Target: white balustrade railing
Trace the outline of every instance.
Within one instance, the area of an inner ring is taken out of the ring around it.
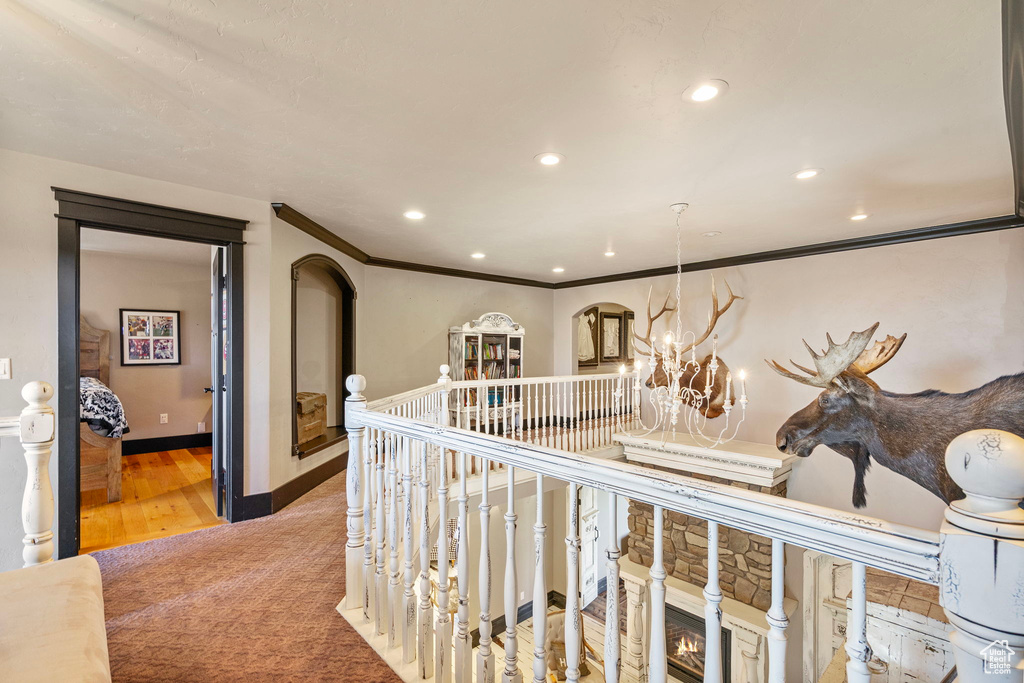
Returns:
[[[619,550],[614,528],[607,547],[608,586],[603,678],[608,682],[626,678],[659,682],[667,679],[663,514],[671,510],[708,521],[708,576],[704,591],[707,632],[705,681],[720,681],[722,593],[719,583],[718,537],[721,525],[771,538],[771,604],[767,614],[768,682],[785,681],[788,617],[784,607],[784,559],[786,543],[853,561],[854,586],[847,644],[847,681],[868,683],[871,651],[866,638],[865,568],[869,566],[940,586],[962,682],[1020,681],[1021,654],[1024,650],[1024,611],[1019,580],[1024,568],[1024,512],[1016,506],[1024,496],[1024,439],[999,431],[970,432],[953,441],[947,452],[947,468],[968,497],[951,505],[940,534],[868,517],[627,464],[589,453],[610,445],[612,434],[639,426],[638,379],[635,374],[452,382],[444,365],[438,384],[366,404],[362,376],[350,377],[346,418],[350,441],[347,605],[380,635],[397,628],[385,647],[401,649],[403,662],[414,650],[419,677],[470,682],[473,669],[478,682],[492,683],[496,674],[492,608],[501,599],[505,615],[503,683],[522,681],[524,671],[537,683],[548,675],[545,646],[547,601],[545,537],[544,483],[555,479],[569,484],[566,551],[565,676],[571,681],[580,678],[582,632],[579,596],[580,535],[577,493],[584,486],[608,492],[613,519],[619,496],[654,506],[654,545],[648,586],[627,583],[627,639],[620,643],[617,583]],[[520,658],[516,625],[518,609],[516,479],[523,472],[536,476],[537,518],[533,527],[534,569],[532,657]],[[498,465],[505,470],[505,576],[493,577],[490,560],[497,552],[489,528],[495,500],[490,475]],[[983,648],[993,641],[1005,641],[1016,653],[1005,676],[984,673]],[[479,548],[469,548],[467,477],[480,479]],[[476,591],[480,645],[474,650],[468,636],[469,598]],[[458,484],[455,538],[448,538],[449,480]],[[405,591],[387,589],[387,561],[395,577],[400,558],[405,564]],[[469,557],[478,557],[478,586],[469,585]],[[431,589],[430,549],[437,546],[436,589]],[[401,545],[395,540],[399,514],[406,534]],[[413,587],[414,552],[419,554],[419,582]],[[411,503],[413,481],[419,483],[419,500]],[[419,549],[411,547],[414,528],[419,532]],[[449,592],[457,596],[457,607],[450,607]]]
[[[49,462],[55,435],[55,420],[54,411],[48,404],[54,393],[51,385],[45,382],[31,382],[22,387],[22,397],[28,404],[17,417],[0,418],[0,437],[16,437],[20,439],[27,467],[27,473],[22,503],[22,523],[25,534],[23,541],[22,556],[25,567],[47,563],[53,560],[54,548],[52,526],[54,510],[54,499],[49,474]]]

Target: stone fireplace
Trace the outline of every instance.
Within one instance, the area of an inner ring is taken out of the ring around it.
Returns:
[[[669,604],[666,607],[666,641],[668,645],[668,666],[672,677],[685,683],[700,683],[704,680],[705,644],[705,623],[702,615],[698,616]],[[731,630],[722,627],[722,680],[727,681],[732,680],[730,674],[730,660],[727,654],[730,649]]]
[[[723,596],[723,665],[732,671],[730,680],[757,683],[766,680],[766,614],[771,602],[771,539],[722,526],[719,530],[720,585]],[[656,433],[646,435],[636,431],[615,435],[629,462],[702,480],[785,497],[794,457],[781,453],[774,446],[734,441],[714,449],[702,448],[687,435]],[[675,630],[692,642],[683,642],[680,662],[703,663],[700,645],[703,632],[704,589],[707,579],[707,522],[681,513],[666,511],[664,521],[664,562],[667,573],[667,600],[670,616],[666,625],[671,673],[676,680],[700,680],[699,676],[672,669],[673,653],[681,646]],[[653,507],[630,500],[626,548],[628,557],[622,564],[630,617],[645,609],[648,579],[646,570],[653,560]],[[687,637],[670,618],[673,610],[699,621],[700,628]],[[628,635],[632,651],[646,650],[646,634],[635,628]],[[638,658],[633,662],[624,661],[625,671],[640,679],[642,663]],[[796,600],[786,599],[787,614],[795,610]]]
[[[793,456],[782,454],[772,446],[732,441],[724,447],[730,450],[700,448],[688,436],[655,434],[637,437],[633,433],[620,435],[627,461],[707,481],[785,497]],[[723,595],[766,612],[770,604],[771,539],[722,526],[719,532],[721,589]],[[703,586],[707,579],[707,522],[684,514],[667,511],[664,522],[664,562],[668,574],[683,581]],[[653,506],[630,500],[627,545],[628,558],[633,562],[650,568],[653,548]]]

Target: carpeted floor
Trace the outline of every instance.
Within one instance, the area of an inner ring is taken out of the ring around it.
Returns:
[[[273,516],[94,553],[102,569],[110,658],[114,681],[247,681],[356,681],[371,683],[400,680],[334,609],[344,595],[346,523],[345,474],[341,473]]]

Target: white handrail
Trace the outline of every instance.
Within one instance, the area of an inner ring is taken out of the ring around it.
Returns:
[[[851,683],[867,683],[870,673],[866,665],[871,656],[864,619],[866,604],[862,570],[868,566],[940,586],[940,601],[954,630],[951,642],[964,683],[1018,681],[1024,647],[1024,614],[1009,596],[1017,595],[1024,556],[1024,439],[1004,432],[981,430],[961,435],[947,448],[946,467],[968,498],[951,504],[941,533],[598,457],[585,452],[609,445],[612,431],[620,431],[639,421],[636,373],[451,382],[444,365],[439,382],[368,406],[356,400],[347,415],[351,430],[420,445],[424,452],[439,453],[441,486],[449,452],[482,463],[483,489],[481,506],[480,591],[482,645],[476,662],[483,681],[494,679],[495,666],[489,645],[491,589],[487,473],[495,466],[508,468],[505,599],[506,620],[516,614],[514,470],[536,472],[539,494],[546,479],[570,483],[570,521],[566,538],[568,602],[565,616],[566,678],[577,679],[582,628],[576,602],[579,532],[572,492],[582,486],[608,492],[613,511],[617,495],[652,506],[654,532],[653,557],[648,583],[627,580],[628,643],[621,653],[621,668],[631,676],[659,683],[668,678],[664,660],[669,655],[663,621],[665,603],[662,526],[664,510],[708,521],[708,552],[705,621],[712,628],[720,621],[718,561],[718,524],[771,539],[771,604],[766,620],[769,627],[757,668],[764,680],[774,683],[785,680],[788,618],[784,581],[786,543],[851,560],[857,570],[847,669]],[[381,500],[390,492],[379,476],[384,454],[355,439],[353,447],[365,453],[364,463],[377,462],[377,524],[366,513],[365,546],[372,555],[370,536],[377,540],[379,568],[385,530]],[[455,648],[453,663],[447,637],[442,639],[434,667],[423,666],[431,653],[420,650],[420,676],[448,680],[454,666],[460,681],[471,664],[465,646]],[[991,677],[982,660],[990,642],[1013,651],[1007,676]],[[507,621],[503,683],[521,681],[514,625]],[[612,636],[605,643],[605,681],[617,681],[621,642]],[[544,674],[541,643],[545,629],[535,627],[533,649],[534,679]],[[605,623],[617,624],[618,600],[610,584]],[[536,573],[544,569],[543,535],[534,533]],[[707,657],[721,656],[723,644],[714,637],[706,639]],[[363,538],[360,528],[351,527],[349,541],[353,556]],[[426,506],[419,512],[424,549],[429,541]],[[545,506],[538,495],[535,532],[543,527]],[[460,602],[465,598],[462,582],[467,562],[458,563]],[[618,548],[610,538],[608,562],[618,564]],[[460,543],[465,543],[466,512],[460,509]],[[429,585],[424,578],[419,592],[429,607]],[[349,590],[361,590],[357,571],[350,576]],[[443,637],[448,623],[440,617],[436,637]],[[543,581],[538,580],[537,600],[544,606]],[[706,670],[707,680],[720,678],[713,665]],[[421,626],[421,640],[435,637]],[[358,620],[373,629],[368,616]],[[350,520],[359,508],[352,503]]]
[[[467,388],[517,386],[523,384],[549,384],[598,380],[617,380],[623,375],[617,373],[608,373],[564,376],[532,377],[495,379],[452,380],[449,388]],[[368,409],[375,409],[374,404],[369,404]],[[436,389],[436,387],[424,387],[424,389],[431,388]],[[393,398],[401,398],[401,394]],[[421,388],[413,391],[421,391]]]
[[[939,534],[811,504],[633,465],[506,439],[497,436],[369,411],[364,411],[357,417],[364,425],[458,452],[463,452],[561,480],[603,490],[763,536],[778,538],[792,544],[860,562],[870,566],[931,583],[939,581]]]

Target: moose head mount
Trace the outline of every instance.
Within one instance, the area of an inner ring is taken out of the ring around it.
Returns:
[[[817,445],[824,445],[853,461],[855,476],[852,501],[857,509],[866,505],[865,474],[872,458],[881,465],[911,480],[947,502],[963,497],[963,493],[947,472],[944,460],[945,448],[957,435],[976,429],[991,428],[1024,435],[1024,373],[1002,377],[969,392],[954,395],[930,389],[916,394],[898,394],[882,390],[868,375],[892,359],[904,344],[906,333],[898,338],[890,336],[869,346],[878,327],[876,323],[865,331],[852,333],[844,344],[836,344],[828,334],[828,349],[818,354],[804,341],[814,364],[813,370],[790,361],[802,374],[793,372],[774,361],[766,361],[770,368],[782,376],[822,390],[817,399],[790,417],[777,432],[777,446],[780,451],[807,458]]]
[[[712,275],[711,287],[712,309],[709,313],[707,327],[700,336],[694,335],[691,342],[684,344],[681,338],[673,344],[667,340],[666,346],[672,345],[672,354],[680,359],[689,352],[693,360],[679,368],[676,389],[680,391],[688,389],[707,397],[696,408],[705,418],[715,418],[724,414],[727,390],[728,365],[715,353],[708,354],[698,363],[695,356],[697,347],[709,339],[722,315],[726,313],[736,300],[744,298],[734,294],[726,280],[725,284],[729,297],[725,304],[720,307],[715,281]],[[666,367],[665,355],[659,351],[652,337],[654,322],[667,313],[677,311],[677,301],[670,304],[671,294],[667,295],[664,303],[657,313],[653,313],[651,301],[654,286],[649,291],[647,305],[647,329],[645,334],[641,335],[634,331],[632,343],[636,355],[650,357],[651,373],[645,384],[650,389],[661,387],[669,388],[671,381],[670,374]],[[706,370],[714,363],[717,370],[709,374]]]

